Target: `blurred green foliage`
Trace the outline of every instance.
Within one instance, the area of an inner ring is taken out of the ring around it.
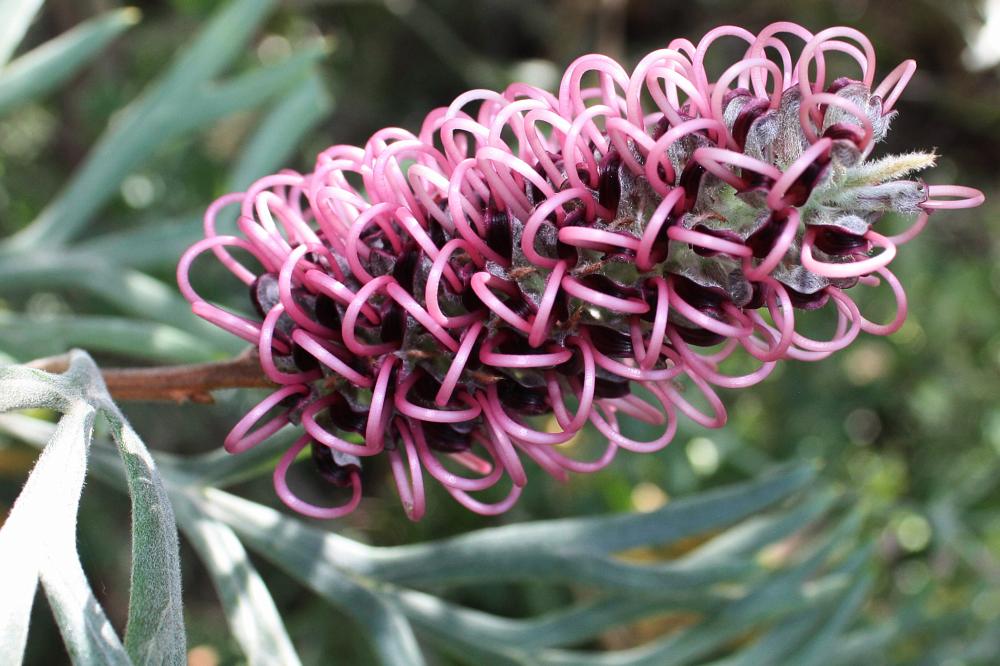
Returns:
[[[872,37],[884,72],[906,57],[916,57],[920,69],[903,98],[885,152],[936,147],[943,157],[932,178],[980,187],[987,193],[987,205],[969,212],[936,214],[923,236],[902,250],[895,264],[911,301],[910,321],[887,340],[862,337],[852,348],[818,364],[786,363],[758,388],[723,393],[732,417],[724,431],[705,432],[687,422],[668,451],[650,456],[622,455],[608,470],[561,485],[538,477],[516,509],[500,519],[470,515],[439,490],[430,494],[430,516],[417,526],[406,522],[389,485],[374,486],[374,497],[337,529],[363,541],[389,546],[456,534],[489,524],[653,508],[672,498],[755,475],[777,461],[822,459],[822,478],[856,496],[863,509],[863,530],[876,544],[875,583],[856,626],[882,626],[889,635],[884,663],[968,665],[1000,662],[1000,261],[1000,216],[993,201],[999,191],[995,156],[1000,154],[1000,82],[995,68],[969,72],[961,58],[983,10],[979,2],[829,0],[804,2],[701,0],[672,4],[649,0],[437,0],[331,1],[290,0],[282,5],[234,58],[229,77],[303,56],[323,37],[330,52],[316,67],[313,95],[277,86],[268,104],[237,106],[198,129],[165,137],[127,171],[106,200],[99,201],[69,260],[42,243],[30,251],[0,258],[38,277],[20,282],[0,265],[0,352],[21,361],[79,344],[102,362],[185,361],[232,353],[218,337],[205,339],[192,317],[183,325],[159,315],[162,284],[172,289],[173,264],[207,202],[267,170],[286,165],[307,170],[315,153],[332,143],[360,143],[381,126],[417,127],[424,113],[470,87],[499,87],[517,78],[552,87],[572,57],[596,49],[634,64],[638,56],[681,35],[694,39],[721,22],[757,29],[774,20],[790,19],[813,29],[848,23]],[[108,127],[122,120],[121,110],[164,72],[164,65],[221,4],[210,0],[138,2],[144,18],[62,88],[9,110],[0,119],[0,236],[13,236],[46,210]],[[115,493],[95,486],[84,496],[79,546],[97,594],[119,628],[127,613],[121,588],[107,594],[102,581],[127,579],[128,518]],[[346,632],[329,630],[345,623],[272,564],[258,562],[305,663],[359,663],[371,657]],[[215,407],[130,404],[123,409],[153,449],[186,453],[214,449],[252,394],[227,394]],[[183,545],[189,639],[228,664],[238,659],[206,575]],[[494,584],[453,591],[454,600],[504,616],[531,616],[564,603],[573,590],[555,586]],[[22,48],[31,48],[107,8],[107,0],[49,0]],[[33,457],[23,446],[0,440],[0,512],[13,501]],[[162,282],[159,287],[140,278],[119,300],[86,282],[120,260]],[[319,124],[295,145],[267,145],[254,128],[271,116],[284,128],[300,117]],[[646,639],[657,627],[637,626],[604,634],[593,647],[618,647]],[[130,355],[106,337],[105,318],[114,317],[122,338],[164,340]],[[59,662],[58,641],[32,640],[29,662]],[[274,505],[266,477],[237,487],[236,493]],[[50,615],[37,606],[33,637],[56,634]],[[221,280],[215,295],[222,299],[243,297],[232,283]],[[205,85],[183,93],[203,105]],[[336,100],[332,113],[324,112],[325,89]],[[70,278],[53,277],[55,262]]]

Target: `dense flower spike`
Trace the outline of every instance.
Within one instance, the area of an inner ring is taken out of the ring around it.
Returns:
[[[888,266],[899,247],[918,234],[936,209],[975,207],[983,194],[965,186],[930,186],[906,176],[933,165],[934,155],[918,153],[870,159],[874,145],[883,138],[916,63],[907,60],[875,86],[875,52],[865,36],[850,28],[830,28],[815,35],[792,23],[775,23],[757,35],[729,25],[710,32],[696,45],[682,38],[644,57],[630,74],[607,56],[586,55],[568,67],[557,94],[515,83],[502,92],[473,90],[429,114],[417,135],[394,127],[378,131],[364,147],[337,145],[319,154],[313,173],[281,172],[216,201],[205,214],[206,238],[188,249],[178,268],[179,283],[196,314],[257,346],[263,372],[281,387],[246,415],[224,442],[230,452],[246,451],[293,421],[305,429],[275,470],[275,487],[286,504],[307,515],[329,518],[345,515],[360,502],[363,459],[385,453],[407,514],[416,520],[425,512],[424,470],[473,512],[492,514],[508,510],[522,491],[528,459],[556,477],[603,469],[620,449],[651,453],[669,444],[681,413],[709,429],[723,426],[727,415],[715,387],[747,387],[764,379],[781,359],[819,360],[850,344],[861,331],[884,336],[898,330],[906,315],[905,293]],[[260,320],[234,314],[202,299],[187,277],[194,258],[209,250],[246,286]],[[311,505],[292,493],[284,476],[307,445],[320,475],[350,498],[329,508]],[[885,281],[896,300],[896,316],[885,325],[868,319],[848,293]],[[563,447],[590,421],[608,442],[596,460],[574,460]],[[721,38],[746,42],[744,57],[715,75],[706,69],[706,52]],[[813,340],[795,329],[805,310],[828,309],[838,320],[829,339]],[[876,231],[880,217],[890,210],[913,217],[911,228],[893,236]],[[622,416],[656,425],[659,435],[639,442],[622,433]],[[239,206],[238,235],[219,235],[215,219],[228,206]],[[757,366],[747,375],[727,375],[721,364],[733,355],[747,355]],[[505,499],[489,504],[474,494],[504,482],[510,487]],[[851,62],[855,76],[827,80],[833,63]],[[255,273],[236,254],[256,260]]]

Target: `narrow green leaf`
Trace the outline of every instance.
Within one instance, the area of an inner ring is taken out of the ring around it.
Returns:
[[[84,458],[85,450],[75,450],[81,447],[80,439],[63,435],[53,439],[52,445],[43,453],[0,530],[0,587],[3,591],[4,601],[0,606],[0,662],[7,664],[21,664],[26,644],[31,610],[39,578],[41,561],[45,544],[38,541],[49,532],[33,533],[34,522],[45,518],[44,513],[46,508],[62,509],[50,505],[62,499],[60,490],[68,493],[62,505],[76,508],[79,501],[79,488],[74,496],[72,484],[74,458]],[[77,425],[82,429],[86,414],[80,410],[73,419],[67,419],[63,431]],[[60,475],[60,467],[66,467],[67,471]],[[86,462],[78,462],[77,466],[84,467]],[[81,473],[79,483],[81,489],[83,480]]]
[[[165,124],[164,131],[175,136],[207,126],[234,113],[254,108],[302,79],[318,60],[329,51],[324,44],[299,50],[278,64],[259,68],[230,80],[204,89],[190,99],[174,100],[181,108],[175,108],[171,122]]]
[[[874,579],[869,573],[860,577],[845,593],[831,616],[825,619],[822,626],[796,654],[791,658],[791,662],[804,666],[812,666],[825,663],[840,650],[838,648],[844,631],[850,622],[854,620],[858,611],[866,599]]]
[[[68,651],[75,664],[130,664],[129,659],[87,582],[76,550],[76,530],[77,512],[86,472],[88,447],[92,436],[94,409],[80,398],[68,408],[56,427],[0,532],[0,587],[4,592],[4,601],[0,606],[0,663],[20,663],[26,640],[31,607],[37,582],[41,579]],[[55,395],[46,402],[59,402],[61,397]]]
[[[401,664],[420,666],[424,661],[411,627],[400,609],[380,594],[374,582],[338,566],[326,554],[330,544],[320,541],[318,551],[314,540],[307,541],[289,535],[305,535],[307,539],[315,539],[318,535],[302,532],[308,529],[301,522],[284,516],[263,506],[245,503],[244,507],[256,514],[253,521],[226,521],[254,550],[281,568],[292,577],[355,619],[365,630],[381,663],[390,666]],[[208,488],[195,498],[203,512],[209,515],[225,514],[217,505],[227,505],[233,500],[245,502],[216,489]],[[371,550],[341,536],[337,541],[342,545],[352,544],[358,549]]]
[[[804,487],[814,477],[813,469],[804,466],[789,469],[742,484],[671,502],[657,512],[532,522],[480,531],[433,543],[398,547],[381,551],[380,574],[415,577],[426,576],[433,577],[445,572],[454,577],[482,575],[482,571],[493,566],[511,571],[539,566],[538,544],[549,544],[545,550],[557,556],[560,550],[595,555],[617,552],[641,545],[669,544],[687,537],[712,531],[732,524],[772,505]]]
[[[568,645],[581,642],[616,626],[660,612],[671,610],[702,613],[708,616],[719,612],[734,601],[732,597],[705,588],[698,590],[659,590],[655,596],[628,594],[623,597],[612,597],[525,620],[501,618],[477,611],[460,608],[433,596],[407,590],[400,592],[398,598],[406,613],[421,630],[443,634],[437,641],[448,641],[448,636],[458,635],[479,645],[488,645],[494,650],[509,654],[511,645],[527,650]],[[810,501],[800,507],[759,520],[755,519],[731,528],[708,543],[723,545],[706,552],[705,561],[695,555],[699,549],[684,557],[702,563],[710,563],[724,556],[733,556],[759,549],[788,536],[821,516],[830,501],[826,493],[821,493],[820,502]]]
[[[264,582],[251,562],[243,546],[233,531],[224,524],[204,517],[183,493],[178,492],[172,496],[183,533],[202,559],[214,583],[233,635],[250,665],[281,664],[285,666],[294,666],[301,663],[288,636],[282,619]]]
[[[329,113],[332,102],[318,74],[311,73],[290,93],[281,97],[250,137],[233,170],[230,179],[232,190],[241,190],[258,178],[277,169],[287,162],[296,145]],[[193,243],[203,237],[203,224],[200,212],[189,216],[161,221],[106,234],[79,242],[70,251],[60,253],[60,262],[95,265],[99,263],[144,270],[170,268],[176,265],[178,257]]]
[[[298,664],[299,660],[286,633],[282,620],[266,587],[247,555],[241,543],[230,528],[201,514],[183,489],[189,482],[166,465],[160,467],[160,475],[170,495],[181,529],[204,562],[214,582],[234,636],[241,646],[250,664]],[[128,492],[125,469],[117,452],[107,442],[95,442],[91,448],[89,472],[122,492]],[[0,431],[41,448],[53,433],[54,425],[36,418],[18,414],[0,415]]]
[[[194,41],[180,48],[176,57],[158,84],[151,88],[146,95],[150,102],[173,101],[224,71],[232,62],[246,51],[246,45],[260,25],[277,4],[276,0],[232,0],[220,9],[202,29]]]
[[[498,656],[502,660],[524,660],[541,649],[579,643],[619,626],[654,614],[673,610],[685,612],[716,613],[733,600],[712,592],[670,595],[668,591],[656,598],[610,597],[592,602],[587,602],[534,618],[514,619],[500,617],[477,610],[462,607],[430,594],[413,590],[399,590],[391,593],[417,628],[435,638],[436,643],[460,654],[469,649],[477,650],[476,654]]]
[[[128,623],[126,629],[125,644],[130,656],[138,663],[186,664],[186,643],[182,607],[179,548],[173,511],[165,489],[156,471],[156,465],[142,441],[107,396],[103,412],[123,460],[132,504],[132,567]]]
[[[8,62],[30,26],[33,19],[44,3],[44,0],[0,0],[0,50],[0,68]]]
[[[193,334],[200,338],[206,351],[230,355],[238,353],[245,347],[245,343],[224,331],[199,319],[191,312],[189,304],[180,296],[175,288],[144,273],[129,269],[117,269],[103,263],[88,263],[85,257],[71,254],[61,259],[55,255],[39,255],[30,262],[0,262],[0,283],[6,289],[28,291],[41,289],[84,290],[98,297],[129,315],[161,322]]]
[[[18,501],[40,502],[43,510],[28,523],[29,533],[11,540],[29,556],[38,556],[30,549],[31,533],[45,539],[39,556],[41,578],[51,599],[65,598],[73,603],[85,602],[85,606],[67,607],[61,619],[69,623],[62,629],[72,655],[81,650],[80,663],[107,663],[90,653],[96,648],[83,643],[76,647],[70,642],[103,638],[110,625],[101,624],[98,603],[87,601],[89,593],[76,551],[76,509],[87,466],[86,453],[90,447],[95,410],[100,412],[109,423],[111,434],[119,449],[132,506],[132,570],[129,611],[125,642],[129,657],[142,664],[183,664],[186,660],[186,642],[183,621],[177,531],[169,499],[148,450],[111,400],[97,367],[85,352],[72,351],[69,370],[61,375],[53,375],[21,367],[0,368],[0,409],[53,406],[66,412],[40,459],[37,471],[44,461],[55,458],[51,465],[72,477],[57,480],[45,500],[31,500],[42,492],[22,494]],[[50,455],[72,437],[59,435],[65,429],[81,440],[77,457],[64,452]],[[37,438],[44,427],[32,427],[21,419],[13,422],[28,437]],[[49,396],[39,396],[40,387],[49,386]],[[44,505],[44,501],[57,502],[59,509]],[[26,490],[39,475],[32,473]],[[73,421],[83,413],[83,425]],[[64,498],[67,492],[74,498],[70,503]],[[121,644],[107,642],[108,650]],[[35,404],[28,404],[26,398],[36,398]],[[54,561],[65,556],[71,559]]]
[[[245,146],[230,176],[231,187],[235,190],[243,190],[255,180],[282,167],[302,140],[332,110],[333,102],[318,73],[312,72],[305,80],[278,102],[261,121]]]
[[[280,514],[228,494],[212,491],[211,511],[227,524],[268,525],[283,531],[282,537],[309,544],[311,551],[324,553],[336,566],[343,566],[367,575],[398,582],[441,582],[479,580],[492,576],[498,579],[533,578],[555,575],[567,580],[559,568],[568,566],[575,576],[589,576],[592,582],[636,583],[635,590],[663,575],[663,582],[683,578],[682,568],[663,567],[658,571],[596,557],[599,553],[639,546],[665,543],[730,524],[785,497],[801,487],[812,474],[805,467],[796,469],[674,503],[652,514],[544,521],[477,531],[458,537],[425,544],[374,549],[330,533],[280,518]],[[721,569],[692,570],[691,581],[715,580],[738,572],[724,564]],[[600,528],[603,524],[618,539],[611,541]],[[550,543],[553,547],[540,550],[532,544]]]
[[[111,352],[119,355],[167,363],[190,363],[214,360],[218,356],[196,336],[168,325],[117,317],[80,315],[45,317],[32,316],[21,313],[16,314],[0,313],[0,349],[23,360],[62,353],[67,349],[78,347],[93,352]]]
[[[279,456],[302,434],[294,427],[288,426],[252,449],[239,455],[233,455],[220,448],[204,454],[174,460],[177,466],[199,486],[207,486],[223,487],[256,477],[263,471],[270,472]]]
[[[834,600],[828,600],[826,604],[817,604],[794,616],[775,623],[773,627],[757,639],[753,644],[733,655],[708,663],[703,666],[757,666],[763,663],[788,663],[787,655],[804,642],[809,635],[814,632]]]
[[[54,432],[56,426],[49,421],[23,414],[13,413],[0,414],[0,431],[18,440],[26,443],[40,450],[44,448]]]
[[[494,556],[483,555],[478,568],[461,567],[456,570],[445,565],[433,570],[423,559],[412,560],[384,557],[366,572],[394,583],[412,585],[464,585],[481,582],[543,581],[549,583],[562,583],[623,592],[644,596],[656,596],[663,593],[705,588],[714,584],[741,579],[756,571],[757,567],[750,562],[734,561],[671,563],[652,565],[635,565],[615,559],[569,549],[558,550],[538,549],[531,558],[500,553]]]
[[[93,593],[79,560],[74,543],[51,544],[49,548],[61,548],[64,555],[41,571],[41,581],[70,657],[74,663],[83,666],[98,664],[110,666],[132,664],[111,623]]]
[[[0,392],[0,413],[15,410],[38,408],[46,408],[65,412],[80,398],[79,392],[68,386],[64,376],[58,376],[22,366],[0,366],[0,385],[4,390]]]
[[[12,238],[6,247],[8,253],[49,245],[60,245],[79,234],[95,213],[116,191],[122,179],[152,154],[161,143],[177,136],[174,128],[190,131],[194,128],[181,111],[194,111],[190,108],[178,109],[178,99],[189,103],[202,84],[223,70],[244,48],[256,28],[273,5],[275,0],[234,0],[217,13],[192,44],[183,46],[169,70],[140,97],[129,105],[107,129],[68,185],[49,205],[31,225]],[[264,96],[257,96],[256,103],[264,102]]]
[[[609,653],[593,653],[565,650],[548,650],[539,661],[546,664],[607,666],[614,665],[680,666],[693,663],[759,625],[776,621],[840,596],[847,583],[846,576],[856,571],[869,554],[862,551],[827,576],[823,585],[805,586],[806,581],[817,572],[858,528],[857,514],[851,514],[824,537],[824,541],[797,565],[769,578],[742,597],[722,607],[719,612],[707,614],[705,620],[684,631],[636,648]]]
[[[0,69],[0,116],[11,108],[52,91],[87,64],[113,39],[140,20],[140,12],[134,8],[126,8],[106,13],[84,22],[70,30],[38,47]]]
[[[901,635],[903,629],[903,625],[898,618],[886,618],[877,625],[852,632],[839,641],[836,654],[832,655],[828,663],[831,666],[854,666],[858,664],[878,663],[875,656],[883,653],[889,645]]]
[[[808,526],[831,508],[838,496],[831,490],[822,490],[788,511],[755,516],[721,533],[684,556],[681,561],[692,561],[704,564],[718,560],[724,561],[752,553],[793,533]]]
[[[202,215],[198,213],[175,219],[157,220],[155,224],[133,225],[126,229],[101,235],[75,243],[71,249],[62,252],[63,258],[72,257],[71,262],[105,263],[121,268],[130,268],[144,270],[174,268],[181,254],[196,241],[204,237]]]

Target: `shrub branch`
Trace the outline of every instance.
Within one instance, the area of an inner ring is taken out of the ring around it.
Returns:
[[[102,368],[102,376],[110,394],[115,400],[213,403],[212,391],[230,388],[265,388],[277,386],[262,373],[255,348],[250,348],[233,359],[209,363],[131,368]],[[64,372],[69,366],[69,353],[40,359],[27,363],[29,367],[55,373]]]

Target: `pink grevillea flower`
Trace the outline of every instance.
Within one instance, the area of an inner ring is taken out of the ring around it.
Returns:
[[[931,185],[906,176],[933,165],[934,154],[915,153],[872,159],[870,153],[887,132],[895,104],[916,67],[911,59],[876,84],[875,51],[863,34],[844,26],[812,33],[792,23],[775,23],[756,34],[728,25],[709,32],[697,45],[681,38],[645,56],[631,72],[604,55],[587,55],[570,64],[556,93],[517,83],[500,92],[473,90],[429,114],[417,134],[393,127],[379,131],[363,147],[336,145],[319,154],[313,173],[279,172],[212,203],[205,216],[206,237],[186,251],[177,270],[180,286],[196,314],[257,346],[263,372],[280,387],[238,422],[224,443],[230,453],[246,452],[292,421],[305,431],[281,459],[274,476],[278,494],[293,510],[329,519],[353,511],[362,496],[362,460],[385,454],[407,514],[417,520],[425,511],[424,471],[471,511],[492,515],[512,507],[526,482],[525,464],[531,461],[556,478],[606,467],[620,449],[652,453],[671,442],[680,413],[708,429],[723,426],[727,414],[715,389],[748,387],[764,379],[781,359],[819,360],[849,345],[861,331],[882,336],[898,330],[906,315],[905,293],[889,266],[899,246],[916,237],[936,210],[977,206],[984,196],[970,187]],[[187,275],[194,259],[208,250],[248,288],[260,319],[228,312],[198,296]],[[301,500],[285,481],[288,468],[307,445],[320,474],[350,497],[322,508]],[[896,299],[896,314],[887,324],[869,320],[849,294],[885,282]],[[720,37],[746,42],[744,57],[716,74],[706,69],[706,53]],[[595,460],[575,460],[565,446],[589,421],[607,441]],[[837,321],[828,339],[807,338],[796,327],[808,310],[830,309]],[[877,231],[879,219],[891,210],[914,218],[910,229],[892,236]],[[659,433],[646,442],[623,434],[623,417],[657,425]],[[240,207],[236,235],[219,235],[215,218],[226,206]],[[722,363],[741,354],[757,364],[749,374],[729,375]],[[827,66],[836,60],[856,68],[855,76],[827,80]],[[490,504],[476,494],[499,483],[510,489],[504,499]]]

